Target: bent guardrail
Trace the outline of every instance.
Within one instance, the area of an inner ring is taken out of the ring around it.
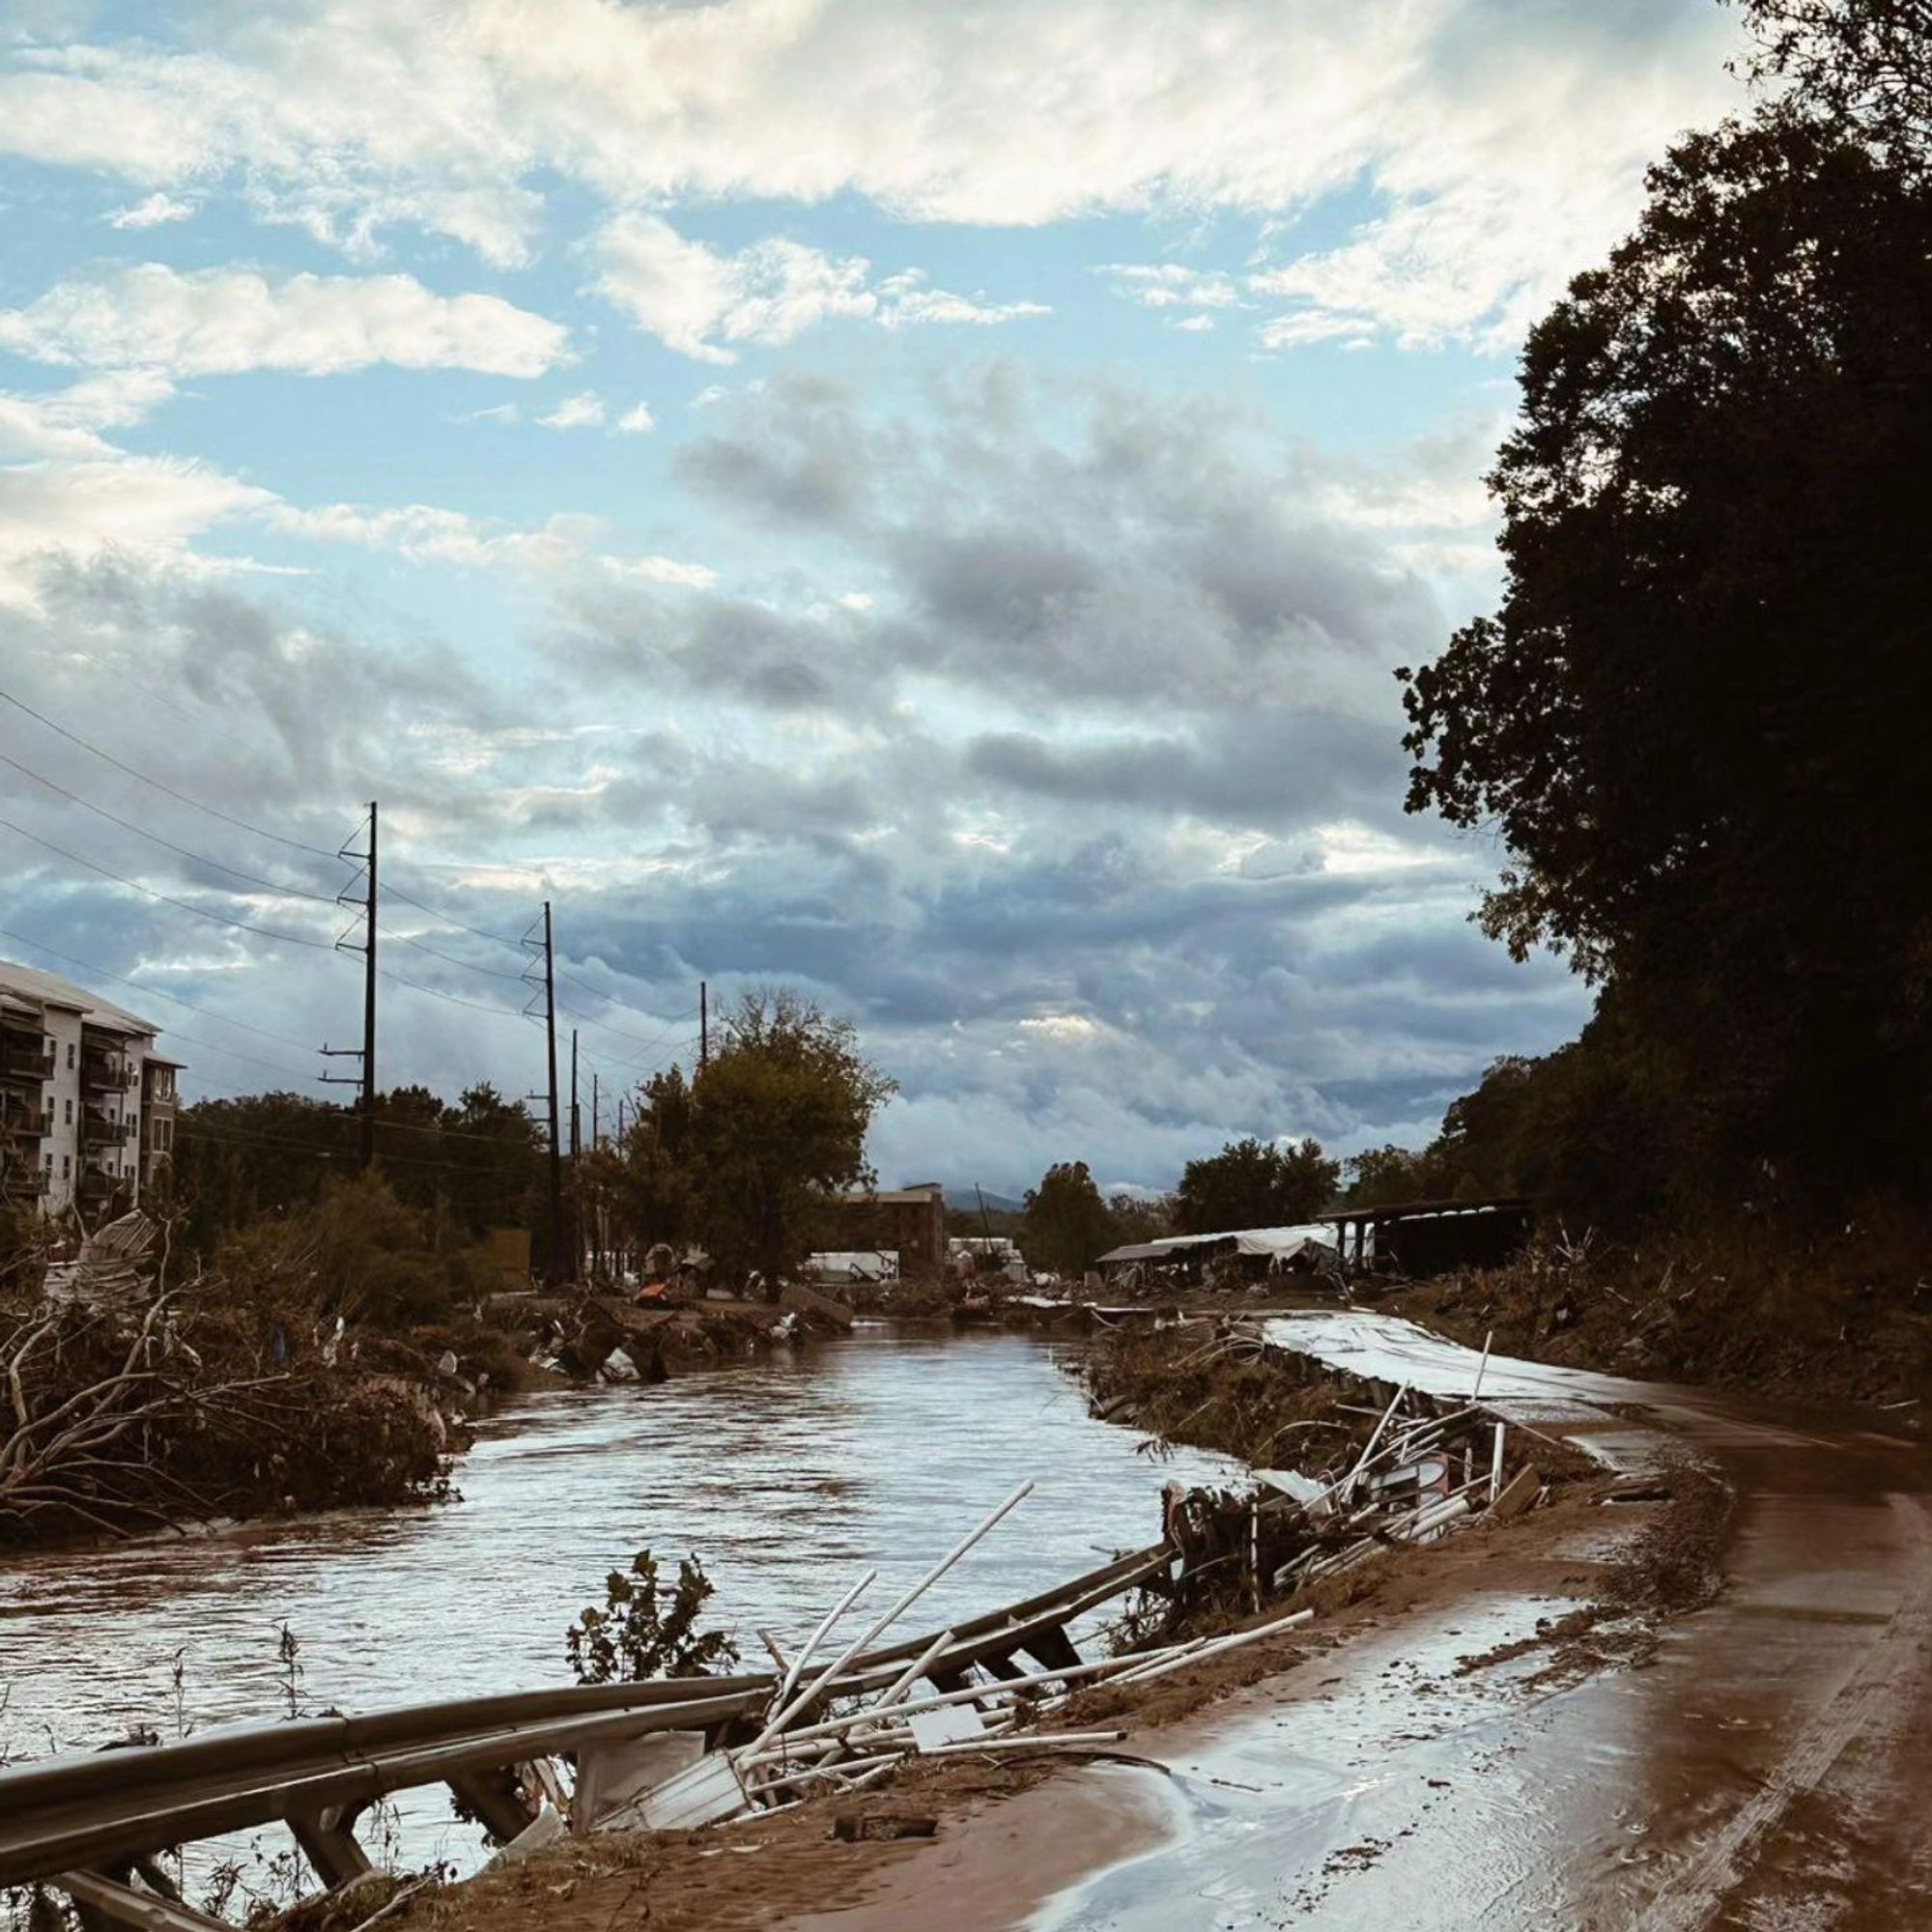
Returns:
[[[67,1889],[88,1923],[182,1927],[218,1924],[175,1900],[155,1860],[163,1850],[263,1825],[286,1824],[327,1887],[345,1884],[371,1868],[355,1835],[355,1822],[378,1800],[410,1789],[445,1784],[499,1843],[517,1836],[537,1815],[520,1768],[668,1731],[701,1732],[710,1747],[767,1712],[779,1680],[765,1673],[573,1687],[442,1701],[358,1716],[332,1715],[232,1727],[173,1744],[122,1746],[0,1769],[0,1888],[46,1882]],[[1065,1629],[1073,1619],[1165,1571],[1175,1552],[1165,1543],[1138,1551],[1011,1605],[952,1628],[950,1643],[920,1636],[866,1653],[822,1689],[814,1702],[867,1692],[900,1677],[911,1663],[939,1690],[954,1689],[976,1663],[1006,1675],[1022,1653],[1049,1671],[1081,1662]],[[148,1889],[127,1883],[137,1872]]]

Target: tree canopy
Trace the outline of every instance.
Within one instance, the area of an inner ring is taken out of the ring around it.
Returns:
[[[1304,1223],[1327,1207],[1337,1191],[1340,1164],[1326,1157],[1319,1142],[1309,1137],[1293,1143],[1264,1142],[1251,1136],[1225,1146],[1218,1154],[1188,1162],[1175,1199],[1174,1220],[1179,1233],[1199,1234]]]
[[[1748,7],[1771,67],[1796,84],[1746,121],[1690,136],[1654,169],[1639,227],[1604,267],[1582,275],[1530,336],[1522,363],[1522,415],[1494,471],[1509,575],[1501,609],[1462,628],[1435,662],[1406,672],[1411,809],[1502,835],[1511,864],[1480,917],[1516,955],[1552,945],[1606,987],[1583,1053],[1598,1087],[1669,1128],[1674,1175],[1717,1188],[1764,1172],[1799,1173],[1821,1203],[1852,1184],[1922,1174],[1927,1123],[1932,873],[1918,853],[1932,786],[1922,737],[1932,706],[1920,485],[1932,449],[1932,199],[1902,128],[1923,113],[1925,69],[1900,55],[1906,41],[1861,34],[1858,10],[1766,2]],[[1924,8],[1884,8],[1887,24],[1932,57]]]
[[[867,1182],[866,1139],[872,1118],[896,1086],[860,1052],[855,1028],[790,990],[747,992],[725,1020],[719,1050],[691,1079],[677,1066],[653,1077],[638,1091],[636,1118],[618,1144],[585,1157],[583,1177],[590,1203],[609,1211],[616,1236],[644,1245],[700,1243],[725,1278],[759,1271],[770,1285],[807,1254],[825,1196]]]
[[[1027,1192],[1021,1233],[1021,1249],[1032,1266],[1065,1275],[1080,1275],[1122,1238],[1086,1161],[1058,1163],[1047,1170],[1037,1187]]]

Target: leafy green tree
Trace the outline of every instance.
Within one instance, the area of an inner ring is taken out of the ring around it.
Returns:
[[[1021,1248],[1031,1265],[1064,1275],[1079,1275],[1092,1266],[1097,1257],[1118,1243],[1116,1225],[1085,1161],[1050,1166],[1037,1188],[1027,1191],[1022,1220]]]
[[[1335,1196],[1340,1175],[1339,1163],[1326,1157],[1313,1137],[1293,1143],[1264,1142],[1252,1136],[1226,1145],[1218,1154],[1187,1163],[1176,1199],[1175,1221],[1180,1233],[1199,1234],[1304,1223],[1327,1207]]]
[[[692,1084],[687,1147],[696,1231],[718,1265],[728,1275],[757,1269],[774,1295],[781,1275],[810,1252],[810,1229],[823,1196],[869,1181],[864,1143],[874,1114],[897,1087],[859,1050],[855,1028],[788,989],[747,992],[726,1022],[722,1045]]]
[[[1510,576],[1501,610],[1463,628],[1436,662],[1406,674],[1412,809],[1502,834],[1512,864],[1480,917],[1517,956],[1549,944],[1605,985],[1609,1040],[1574,1059],[1640,1120],[1672,1106],[1673,1181],[1719,1193],[1771,1176],[1803,1181],[1808,1206],[1833,1209],[1854,1187],[1923,1179],[1932,1073],[1932,875],[1919,851],[1932,790],[1922,733],[1932,707],[1931,579],[1918,498],[1932,451],[1932,195],[1909,156],[1857,125],[1855,85],[1837,112],[1816,71],[1793,99],[1682,143],[1653,172],[1643,219],[1605,268],[1583,274],[1530,337],[1522,367],[1523,414],[1494,472]],[[1762,6],[1765,20],[1830,11]]]

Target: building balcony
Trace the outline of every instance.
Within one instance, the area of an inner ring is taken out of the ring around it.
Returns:
[[[131,1139],[137,1123],[129,1120],[117,1121],[93,1108],[83,1109],[81,1136],[83,1144],[90,1146],[118,1146]]]
[[[111,1197],[119,1182],[97,1165],[89,1164],[81,1169],[76,1181],[76,1198],[83,1207],[94,1208],[102,1205]]]
[[[43,1110],[14,1095],[0,1094],[0,1136],[18,1138],[40,1138],[47,1132],[47,1118]]]
[[[0,1199],[17,1202],[35,1200],[46,1192],[49,1179],[40,1165],[21,1162],[0,1166]]]
[[[55,1063],[54,1049],[51,1042],[43,1040],[36,1042],[18,1034],[0,1035],[0,1080],[38,1083],[53,1077]]]
[[[100,1055],[83,1052],[80,1065],[80,1081],[84,1089],[95,1092],[127,1092],[130,1084],[130,1073],[125,1062]]]

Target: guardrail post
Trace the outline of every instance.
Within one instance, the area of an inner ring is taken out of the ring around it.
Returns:
[[[357,1810],[336,1805],[307,1816],[288,1820],[300,1850],[330,1890],[346,1885],[369,1873],[374,1867],[353,1833]]]
[[[469,1773],[447,1780],[456,1799],[499,1844],[507,1844],[535,1821],[540,1809],[530,1802],[515,1765]]]
[[[1023,1654],[1033,1659],[1041,1669],[1077,1668],[1083,1660],[1062,1625],[1054,1625],[1033,1634],[1022,1647]]]

